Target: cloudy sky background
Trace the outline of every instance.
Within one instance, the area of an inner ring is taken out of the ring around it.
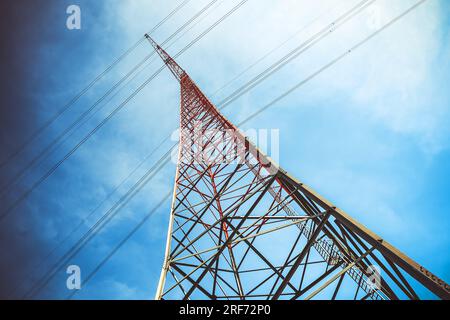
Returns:
[[[429,0],[425,4],[269,109],[245,124],[242,129],[280,129],[280,165],[437,275],[450,282],[449,230],[450,120],[450,65],[449,3],[444,0]],[[2,160],[122,53],[169,13],[181,1],[51,1],[40,0],[2,4],[2,90],[0,142]],[[136,181],[169,149],[173,142],[167,141],[145,163],[85,224],[81,230],[41,264],[42,259],[126,177],[178,124],[179,86],[166,69],[90,139],[1,223],[1,297],[20,296]],[[176,60],[216,104],[254,76],[360,1],[301,1],[249,0],[242,7]],[[408,0],[378,1],[271,77],[226,108],[223,113],[236,124],[344,52],[415,2]],[[75,298],[146,299],[153,298],[162,264],[170,202],[166,201],[144,226],[107,262]],[[170,163],[71,262],[80,266],[86,276],[136,224],[172,187],[176,165]],[[29,149],[0,170],[2,186],[35,155],[153,49],[144,41],[132,54],[83,97],[59,120],[34,141]],[[98,113],[68,138],[65,143],[2,198],[2,204],[8,204],[50,168],[162,64],[157,57],[111,100],[101,104]],[[240,1],[218,0],[197,23],[167,49],[170,54],[175,54]],[[151,35],[161,43],[210,1],[194,0]],[[38,297],[66,298],[64,269],[52,280]],[[65,26],[67,5],[76,4],[81,8],[82,30],[68,30]],[[216,91],[253,63],[288,39],[290,40],[221,91]]]

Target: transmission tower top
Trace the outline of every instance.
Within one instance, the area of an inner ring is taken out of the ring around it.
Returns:
[[[155,50],[160,56],[164,62],[169,68],[170,70],[179,82],[181,82],[181,80],[186,74],[184,70],[174,61],[170,55],[166,53],[164,49],[163,49],[147,34],[145,34],[145,36],[151,44]]]

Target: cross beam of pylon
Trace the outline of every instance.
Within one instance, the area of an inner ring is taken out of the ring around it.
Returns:
[[[375,300],[394,299],[418,299],[427,291],[442,299],[450,299],[450,286],[308,187],[287,173],[246,138],[244,134],[222,115],[188,75],[149,35],[145,36],[180,84],[181,92],[179,153],[168,230],[165,257],[155,299],[371,299]]]

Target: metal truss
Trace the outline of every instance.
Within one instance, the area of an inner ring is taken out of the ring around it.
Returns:
[[[292,177],[258,149],[229,121],[215,107],[180,66],[146,34],[148,40],[159,54],[181,85],[180,144],[164,262],[155,299],[354,299],[371,300],[437,298],[450,299],[450,286],[319,195],[309,187]]]

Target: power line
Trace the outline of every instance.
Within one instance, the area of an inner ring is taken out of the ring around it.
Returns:
[[[0,216],[0,221],[2,220],[15,208],[25,199],[43,182],[50,176],[71,156],[102,127],[117,113],[126,105],[152,80],[163,70],[161,68],[156,72],[142,84],[128,97],[120,104],[104,119],[92,130],[80,141],[61,159],[53,166],[42,176],[36,181],[11,204]]]
[[[3,195],[5,191],[8,191],[11,186],[24,176],[29,169],[37,164],[40,159],[44,159],[60,141],[82,121],[101,103],[129,78],[147,61],[155,54],[152,52],[146,56],[137,64],[99,99],[88,109],[83,112],[79,117],[54,139],[29,162],[19,172],[15,174],[13,178],[3,186],[0,195]],[[179,28],[163,43],[166,43],[175,36],[182,31],[218,0],[213,0]],[[160,23],[149,32],[154,32],[162,24]],[[162,21],[167,21],[167,17]],[[118,93],[123,87],[116,92]]]
[[[295,59],[319,42],[331,34],[351,19],[377,0],[364,0],[342,15],[330,24],[301,44],[287,54],[262,72],[243,85],[217,104],[217,105],[221,111],[223,109],[247,92],[278,71],[287,64]]]
[[[138,230],[145,224],[148,220],[168,199],[173,191],[169,191],[155,207],[147,214],[143,218],[113,249],[91,272],[84,280],[82,286],[84,287],[95,275],[111,258]],[[66,298],[70,299],[79,291],[73,291],[73,293]]]
[[[209,12],[209,13],[201,18],[190,27],[181,34],[169,44],[167,45],[166,50],[172,46],[192,29],[207,17],[208,17],[211,12]],[[154,58],[153,60],[149,61],[146,66],[145,66],[140,70],[130,79],[123,86],[119,91],[124,87],[126,86],[132,81],[146,68],[153,62],[156,60]],[[88,119],[83,122],[83,124],[87,122],[89,120],[100,110],[98,108]],[[223,2],[224,4],[225,0],[221,0],[211,11],[217,9]],[[106,103],[106,104],[111,101],[114,96],[117,95],[117,91]],[[170,134],[169,134],[165,137],[164,141],[166,141],[170,138]],[[80,125],[76,128],[78,129],[81,125]],[[168,41],[164,41],[165,44]]]
[[[52,124],[73,105],[88,91],[118,64],[123,60],[141,44],[145,39],[145,37],[141,37],[137,42],[128,49],[115,60],[102,72],[83,89],[76,95],[54,115],[50,118],[41,126],[22,144],[0,164],[0,169],[6,165],[18,155],[25,149],[33,142],[35,141],[38,136]],[[147,33],[151,34],[155,31],[184,6],[192,0],[185,0],[181,3],[164,18]]]
[[[175,8],[163,19],[148,32],[152,33],[155,31],[169,19],[182,8],[192,0],[185,0],[182,2]]]
[[[386,24],[382,27],[359,42],[348,50],[343,53],[331,61],[303,80],[298,83],[294,86],[270,102],[249,116],[237,125],[239,126],[249,121],[272,106],[273,105],[287,96],[311,80],[321,73],[329,68],[360,47],[380,33],[394,24],[399,20],[421,5],[428,0],[421,0],[405,11],[391,20]]]
[[[144,157],[136,167],[118,184],[111,191],[88,215],[81,219],[78,225],[74,228],[60,241],[58,241],[57,245],[50,250],[45,256],[33,269],[38,271],[44,263],[49,260],[52,255],[60,248],[93,216],[125,183],[127,181],[151,158],[168,139],[170,136],[162,140],[148,155]],[[11,296],[14,296],[17,291],[21,286],[24,283],[20,284],[12,291]]]
[[[76,95],[62,108],[55,114],[50,118],[41,126],[22,144],[0,164],[0,168],[2,168],[6,165],[18,155],[32,143],[34,142],[39,135],[51,125],[74,104],[91,88],[99,81],[112,69],[120,62],[139,46],[145,38],[142,38],[138,41],[126,51],[93,80],[83,89]]]
[[[164,69],[164,64],[152,75],[146,80],[124,101],[118,106],[101,122],[59,161],[25,191],[5,210],[0,214],[0,221],[2,220],[25,199],[43,182],[58,169],[61,164],[65,161],[73,154],[93,135],[101,128],[133,98]],[[243,0],[235,6],[212,25],[209,27],[186,46],[177,53],[176,57],[177,57],[184,53],[190,47],[201,39],[233,13],[248,0]]]
[[[187,50],[199,40],[209,33],[212,30],[236,11],[244,4],[249,0],[242,0],[229,11],[213,24],[200,34],[193,40],[175,55],[174,58],[177,58]]]
[[[62,266],[67,263],[81,251],[95,236],[99,232],[117,215],[119,211],[127,205],[141,189],[159,173],[170,161],[170,154],[173,148],[164,154],[121,198],[106,212],[96,222],[68,251],[53,264],[49,271],[44,274],[25,294],[23,298],[29,297],[33,297],[41,291],[54,277]]]
[[[30,168],[37,164],[40,159],[42,159],[51,152],[55,145],[56,145],[71,131],[84,119],[102,102],[124,82],[154,54],[149,54],[137,64],[123,77],[116,83],[99,99],[88,109],[83,112],[80,116],[65,129],[43,149],[29,162],[17,173],[14,176],[10,181],[5,184],[0,192],[2,196],[10,187],[24,176]]]
[[[161,44],[163,45],[167,43],[172,39],[180,32],[184,29],[201,15],[219,0],[212,0],[198,12],[187,21],[181,26]]]
[[[182,38],[191,30],[196,26],[202,21],[210,15],[213,10],[217,9],[217,7],[221,5],[225,0],[222,0],[221,2],[216,5],[213,9],[194,23],[181,34],[176,38],[171,41],[166,47],[166,49],[170,48],[171,47],[178,41]],[[147,62],[145,66],[138,71],[137,71],[135,75],[124,84],[122,86],[118,91],[120,91],[125,87],[128,85],[135,79],[148,67],[157,59],[154,58]],[[112,97],[110,97],[104,105],[110,102],[118,93],[117,91]],[[94,116],[99,110],[98,108],[94,113]],[[90,120],[93,116],[92,114],[87,120]],[[85,123],[87,122],[83,122],[83,124]],[[100,109],[103,108],[102,106]],[[78,126],[77,129],[79,128]]]
[[[114,98],[119,93],[134,80],[149,66],[157,59],[152,59],[147,62],[145,66],[139,70],[125,83],[111,96],[106,101],[101,107],[97,109],[86,118],[82,123],[78,124],[76,128],[65,138],[52,148],[51,152],[52,152],[59,148],[68,138],[72,137],[76,130],[80,128],[90,120]],[[197,25],[207,17],[208,17],[210,13],[226,0],[223,0],[217,5],[206,15],[199,19],[169,44],[168,44],[166,48],[170,48],[173,45],[185,35],[193,28]],[[170,134],[164,139],[166,140],[170,138]],[[202,10],[203,13],[205,10]]]
[[[112,100],[119,93],[128,85],[149,66],[155,61],[155,59],[148,61],[149,57],[153,55],[153,52],[139,64],[122,80],[115,85],[113,89],[109,91],[86,112],[68,129],[61,133],[57,139],[56,139],[32,161],[7,184],[11,184],[21,178],[26,172],[30,168],[37,165],[37,162],[42,163],[44,159],[48,157],[50,154],[61,146],[67,138],[72,136],[76,130],[89,121],[95,114]],[[209,15],[209,13],[194,24],[184,32],[169,45],[168,48],[172,46],[175,43],[184,35],[201,21]],[[91,111],[98,105],[109,95],[110,95],[119,84],[122,86],[100,107],[96,109],[92,114]],[[127,79],[132,73],[142,66],[143,63],[149,61],[148,63],[123,84],[123,81]],[[199,11],[202,15],[211,5],[217,1],[217,0],[211,2],[201,10]],[[185,23],[183,27],[178,29],[173,35],[175,35],[184,29],[189,23]],[[0,195],[7,191],[5,187],[0,193]],[[63,137],[71,131],[73,131],[67,137]],[[197,18],[200,14],[197,14],[193,17]],[[194,19],[191,18],[189,21],[190,24]],[[89,113],[91,113],[87,118],[83,120]],[[164,43],[168,43],[167,39]],[[81,119],[84,122],[80,123]],[[75,129],[72,128],[76,125]],[[41,161],[38,160],[42,157]]]
[[[337,8],[342,6],[342,2],[338,4],[329,9],[312,19],[293,34],[288,38],[259,58],[257,60],[240,72],[230,80],[217,89],[212,93],[211,97],[213,97],[234,82],[251,69],[266,58],[279,49],[298,35],[319,20],[324,16],[329,13],[333,11]]]

